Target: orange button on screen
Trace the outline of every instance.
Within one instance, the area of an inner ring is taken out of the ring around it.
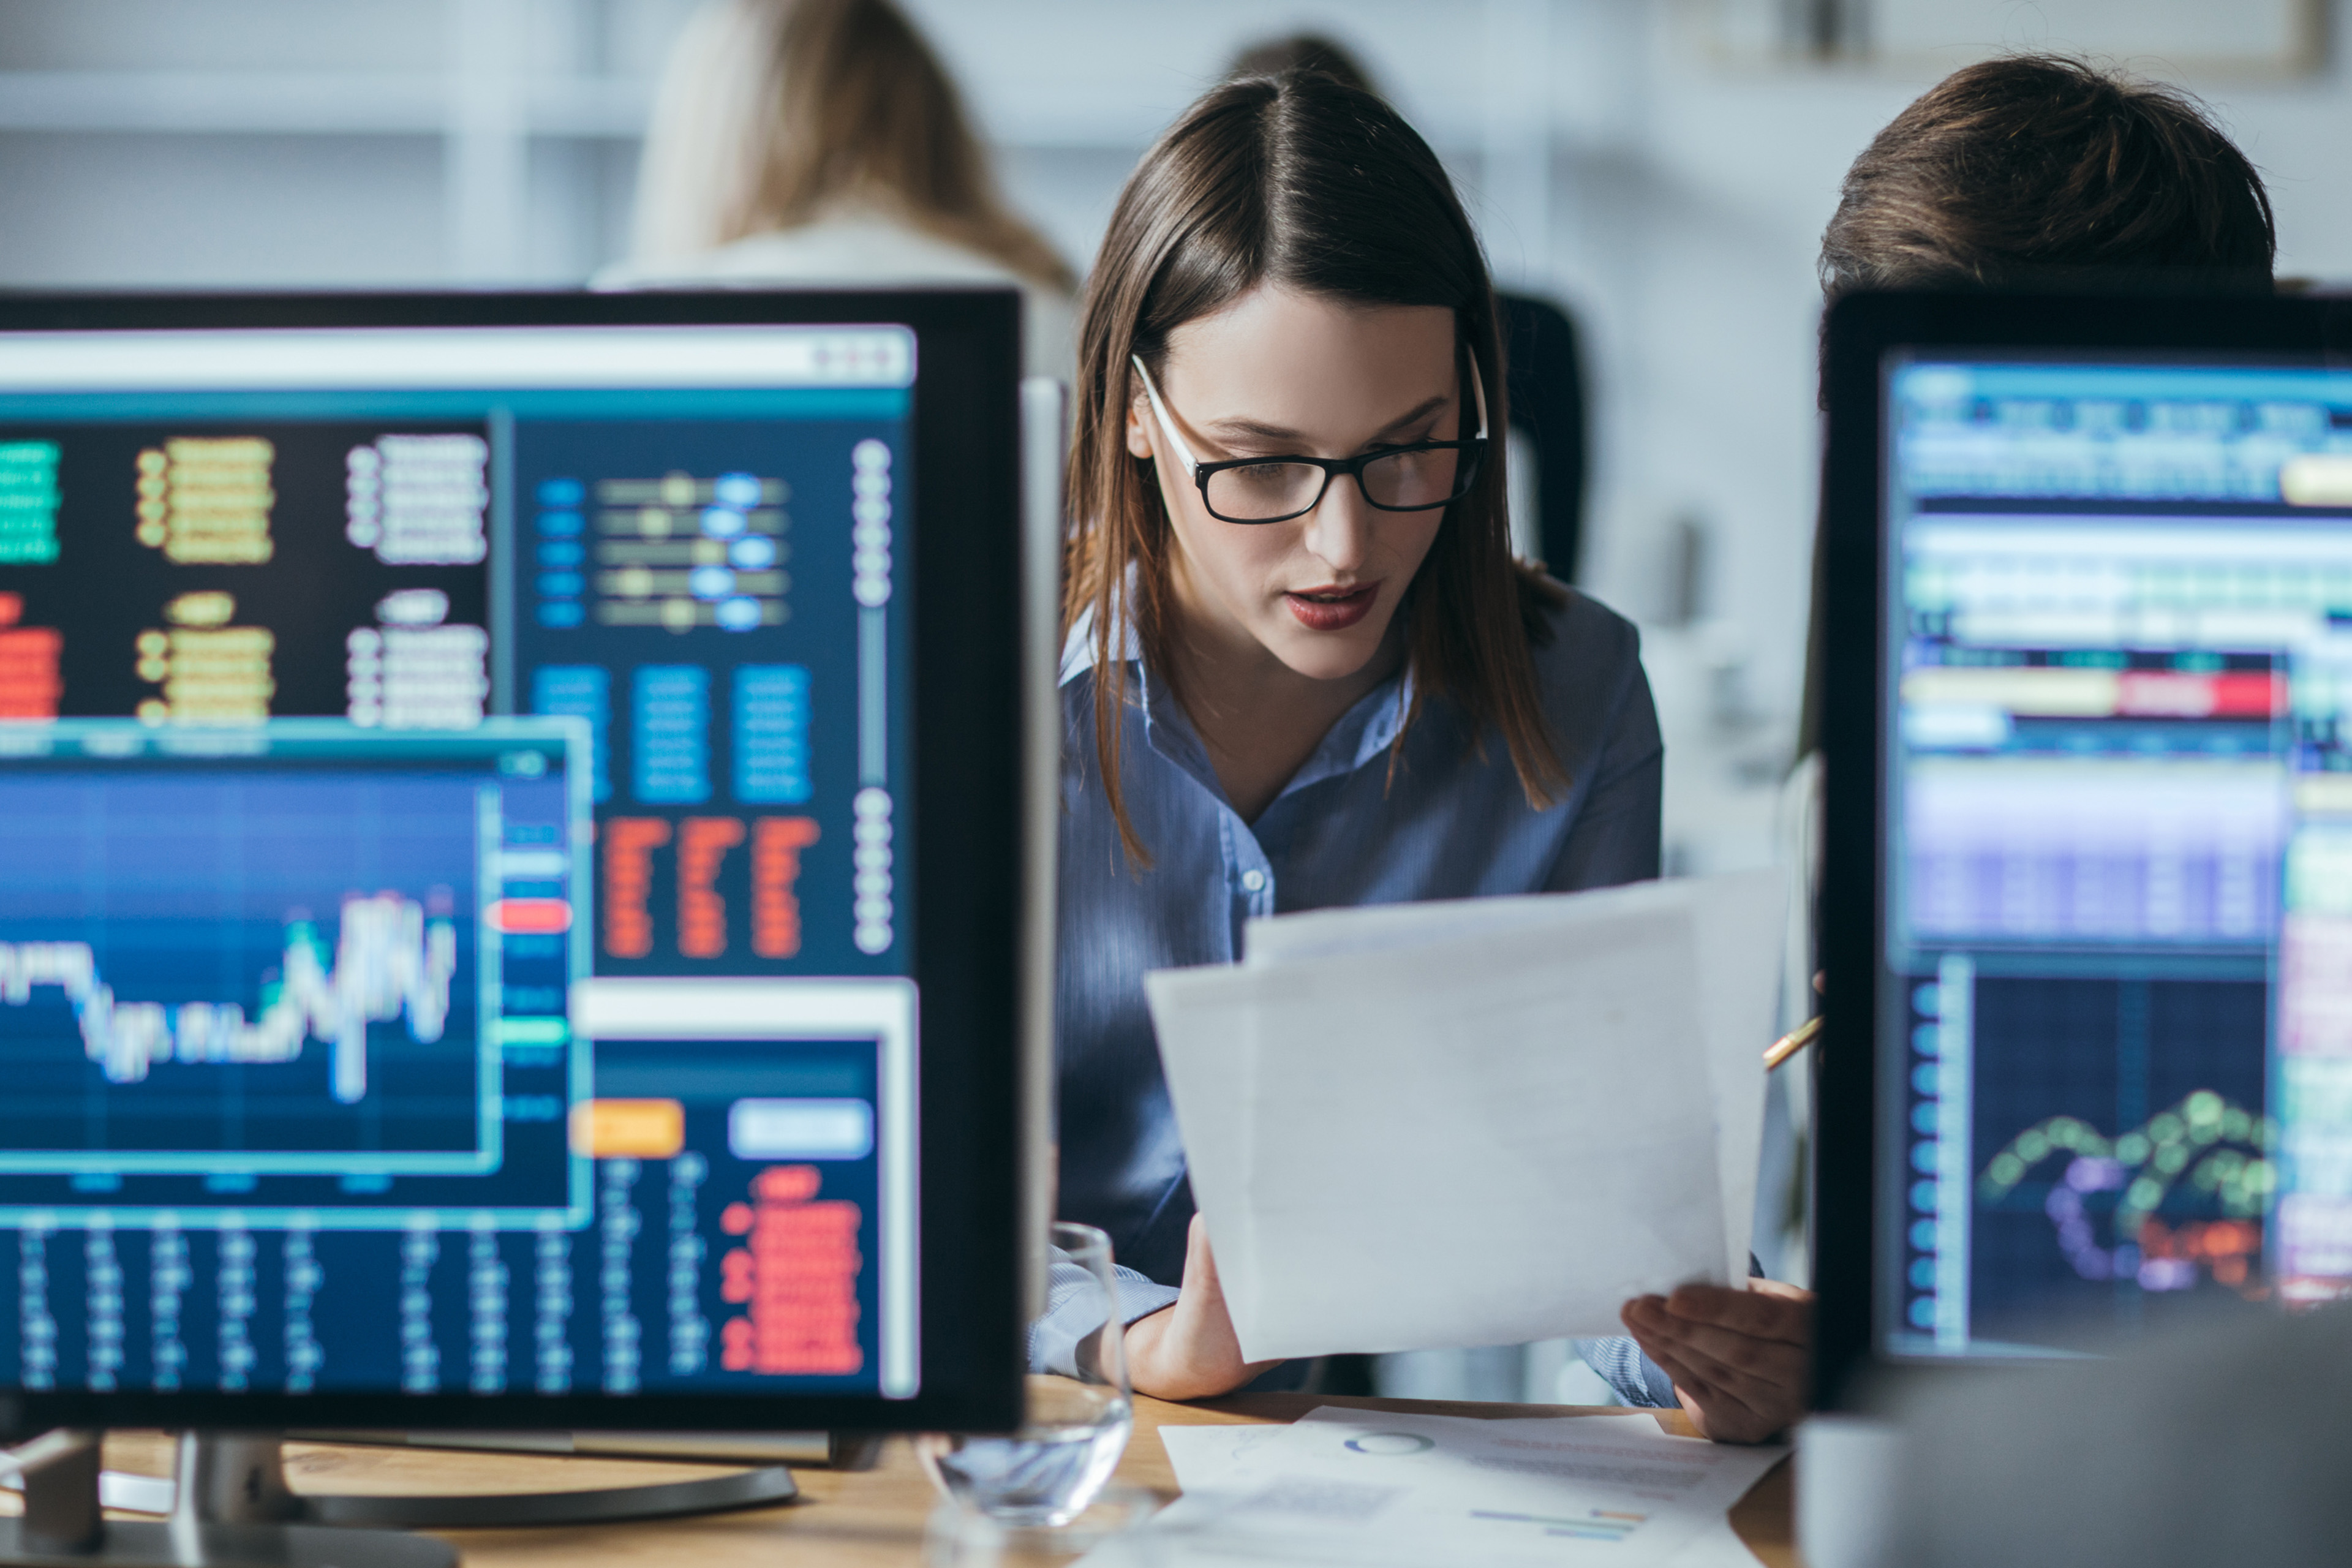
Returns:
[[[627,1100],[607,1099],[585,1102],[573,1107],[570,1122],[570,1139],[573,1152],[593,1158],[667,1159],[678,1155],[684,1145],[684,1112],[680,1101],[660,1099]]]

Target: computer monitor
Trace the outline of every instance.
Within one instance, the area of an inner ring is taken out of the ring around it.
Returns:
[[[2294,1309],[2352,1289],[2352,374],[2343,367],[2345,307],[2321,299],[1884,297],[1843,301],[1829,318],[1826,995],[1819,1202],[1823,1394],[1835,1400],[1858,1367],[2018,1360],[2105,1344],[2195,1314]]]
[[[1021,1414],[1019,951],[1024,899],[1017,303],[1009,292],[0,300],[0,1426],[289,1428],[1003,1429]]]

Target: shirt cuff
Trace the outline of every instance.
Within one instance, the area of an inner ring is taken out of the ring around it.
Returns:
[[[1027,1361],[1033,1373],[1076,1376],[1093,1365],[1104,1323],[1101,1299],[1092,1273],[1059,1249],[1053,1249],[1050,1263],[1046,1310],[1030,1329]],[[1118,1315],[1121,1328],[1175,1302],[1180,1293],[1176,1287],[1161,1285],[1130,1268],[1115,1265]]]
[[[1670,1376],[1642,1352],[1636,1342],[1625,1335],[1572,1341],[1576,1353],[1633,1407],[1676,1409],[1680,1405]]]

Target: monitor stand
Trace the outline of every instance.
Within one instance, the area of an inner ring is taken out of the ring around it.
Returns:
[[[418,1528],[494,1528],[617,1521],[768,1506],[792,1500],[798,1489],[781,1464],[681,1482],[553,1492],[436,1496],[295,1494],[286,1484],[279,1438],[274,1435],[183,1431],[177,1440],[173,1511],[163,1522],[107,1521],[100,1510],[100,1433],[59,1430],[15,1450],[26,1500],[21,1517],[0,1520],[0,1563],[50,1568],[456,1568],[457,1553],[445,1542],[403,1532]]]

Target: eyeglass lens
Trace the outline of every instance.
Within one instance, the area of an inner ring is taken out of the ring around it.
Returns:
[[[1209,476],[1206,496],[1210,510],[1222,517],[1244,521],[1277,519],[1306,511],[1317,502],[1326,480],[1326,470],[1309,464],[1272,462],[1217,470]],[[1364,493],[1372,505],[1390,510],[1419,510],[1441,505],[1456,498],[1457,479],[1463,474],[1462,451],[1452,448],[1403,450],[1371,460],[1360,472]]]

